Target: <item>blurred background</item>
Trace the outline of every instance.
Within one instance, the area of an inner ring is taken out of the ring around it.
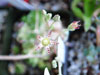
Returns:
[[[68,37],[67,35],[68,39],[69,40],[65,41],[65,48],[66,46],[65,53],[65,61],[63,65],[64,65],[62,69],[63,73],[63,75],[100,75],[100,27],[100,0],[0,0],[0,55],[9,55],[7,56],[16,55],[22,55],[29,54],[31,53],[36,55],[39,54],[41,58],[36,57],[23,60],[0,60],[0,75],[43,75],[45,67],[48,67],[49,70],[51,75],[57,75],[58,73],[57,67],[56,69],[52,68],[52,60],[56,57],[56,53],[52,53],[48,56],[42,56],[47,53],[42,50],[37,52],[33,50],[34,48],[34,44],[36,39],[36,35],[41,34],[43,34],[45,31],[42,30],[44,23],[42,18],[43,16],[41,10],[45,9],[48,13],[52,13],[52,15],[59,14],[61,17],[61,22],[57,23],[56,29],[58,27],[59,29],[59,25],[64,26],[62,27],[67,28],[70,23],[74,21],[80,21],[81,26],[79,29],[72,32],[70,31]],[[57,34],[60,30],[58,29]]]

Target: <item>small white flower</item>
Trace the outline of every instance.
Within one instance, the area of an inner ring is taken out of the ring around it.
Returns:
[[[52,40],[50,36],[51,36],[51,32],[48,32],[50,33],[46,36],[41,37],[39,34],[37,37],[38,41],[39,39],[39,44],[36,49],[37,50],[41,50],[39,49],[45,48],[48,52],[49,54],[50,52],[50,47],[51,47],[58,44],[56,41]]]

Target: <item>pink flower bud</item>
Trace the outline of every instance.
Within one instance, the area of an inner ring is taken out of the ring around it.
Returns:
[[[75,21],[73,22],[68,26],[68,30],[71,31],[73,31],[80,28],[81,25],[77,23],[81,22],[79,21]]]

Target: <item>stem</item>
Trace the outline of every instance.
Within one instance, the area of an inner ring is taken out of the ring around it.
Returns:
[[[62,75],[62,69],[61,71],[62,63],[60,62],[58,62],[59,67],[58,65],[58,67],[59,75]]]
[[[47,55],[33,55],[29,54],[31,55],[27,54],[29,55],[14,55],[10,56],[6,55],[0,55],[0,60],[23,60],[31,58],[43,58],[49,56]]]
[[[35,28],[34,32],[38,33],[39,31],[38,32],[39,26],[39,11],[37,9],[35,13],[36,13],[36,15],[35,20],[36,18],[35,24]]]

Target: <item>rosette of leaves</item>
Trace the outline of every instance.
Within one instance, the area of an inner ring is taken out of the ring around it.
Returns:
[[[37,38],[36,35],[37,37],[37,33],[35,33],[35,29],[39,29],[38,30],[38,34],[42,34],[44,32],[42,31],[41,33],[41,28],[44,24],[43,20],[43,16],[42,11],[36,10],[37,11],[32,11],[27,15],[22,17],[22,22],[24,22],[23,26],[19,29],[17,39],[20,43],[21,42],[23,50],[22,54],[23,52],[23,54],[27,54],[32,51],[31,55],[32,54],[36,54],[41,53],[41,55],[45,52],[39,51],[34,51],[35,49],[35,42]],[[41,59],[33,58],[35,59],[32,58],[30,59],[29,59],[26,61],[27,63],[32,65],[34,67],[39,66],[37,67],[44,68],[46,67],[44,66],[48,66],[50,65],[46,65],[43,59],[39,60]],[[14,47],[14,51],[16,51],[18,55],[18,49],[19,48]],[[46,61],[48,58],[49,57],[46,57]],[[45,64],[41,66],[42,65],[39,63]],[[38,28],[37,27],[38,24]]]
[[[43,25],[43,24],[42,20],[43,21],[42,17],[43,19],[42,12],[40,11],[32,11],[27,15],[22,17],[22,21],[24,22],[24,25],[19,29],[18,34],[17,40],[20,42],[20,41],[24,42],[22,43],[23,51],[24,53],[28,53],[29,49],[30,50],[34,49],[34,43],[36,39],[36,35],[38,34],[34,33],[35,28],[36,30],[36,26],[37,24],[39,28],[38,27],[38,31],[41,29],[39,29],[41,25]],[[26,51],[27,49],[28,51]],[[37,23],[37,21],[38,21],[38,22]],[[24,50],[25,50],[25,51],[24,52]]]

